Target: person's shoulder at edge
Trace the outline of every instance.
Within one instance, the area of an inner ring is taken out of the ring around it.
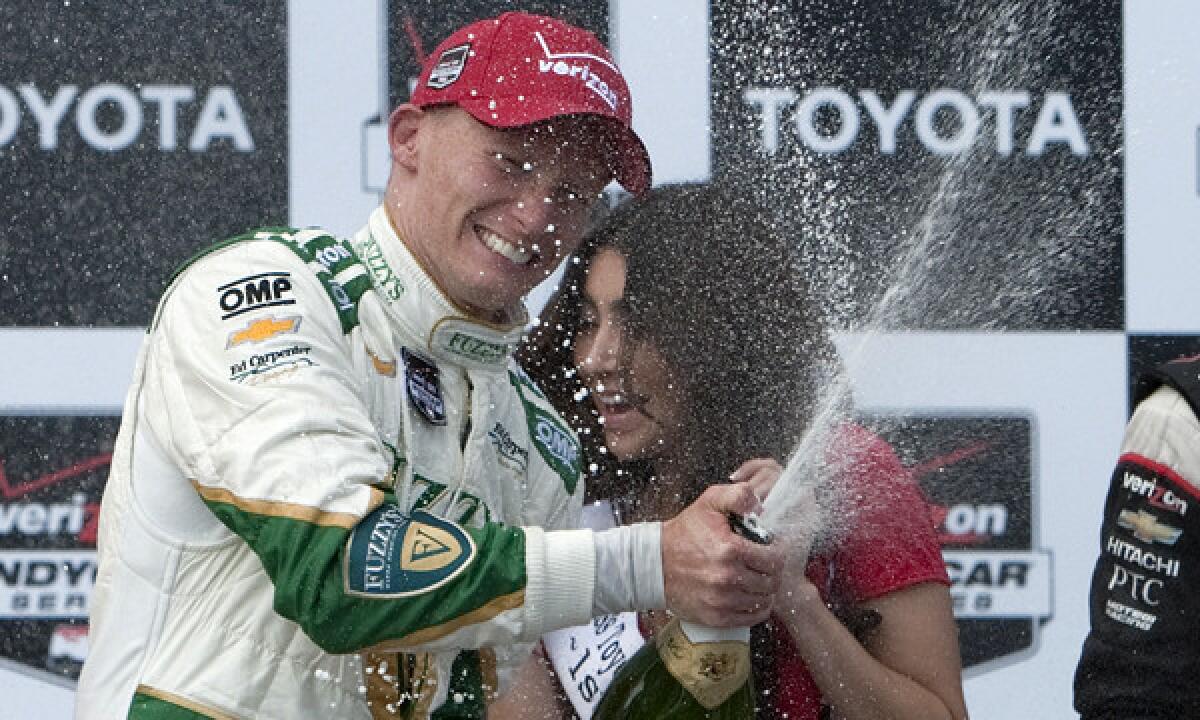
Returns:
[[[1200,485],[1200,421],[1185,397],[1172,387],[1165,385],[1157,389],[1139,403],[1132,414],[1121,448],[1122,455],[1135,454],[1150,461],[1166,465],[1195,488]]]

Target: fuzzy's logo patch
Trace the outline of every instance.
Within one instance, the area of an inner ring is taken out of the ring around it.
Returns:
[[[407,515],[394,503],[385,503],[357,525],[347,542],[345,569],[346,592],[351,595],[371,597],[406,597],[427,593],[449,582],[469,567],[476,553],[474,541],[459,525],[421,511]]]

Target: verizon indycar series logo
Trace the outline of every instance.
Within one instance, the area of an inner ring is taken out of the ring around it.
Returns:
[[[1014,416],[880,416],[867,422],[891,442],[930,502],[949,579],[964,668],[983,672],[985,663],[1035,650],[1039,630],[1051,617],[1052,564],[1049,552],[1036,548],[1033,520],[1032,425],[1028,418]]]
[[[107,476],[118,419],[109,417],[32,417],[0,416],[0,656],[69,682],[77,677],[88,648],[87,623],[97,566],[96,545],[100,497]]]

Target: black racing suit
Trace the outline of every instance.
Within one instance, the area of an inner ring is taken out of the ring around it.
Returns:
[[[1105,503],[1100,550],[1090,588],[1090,626],[1074,681],[1074,705],[1083,720],[1135,720],[1200,718],[1200,489],[1200,356],[1168,362],[1140,378],[1134,394],[1135,410],[1128,425]]]

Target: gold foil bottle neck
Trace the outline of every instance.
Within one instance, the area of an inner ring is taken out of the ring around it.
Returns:
[[[750,671],[749,644],[738,641],[704,642],[693,642],[682,629],[678,619],[673,619],[657,636],[657,648],[667,670],[704,708],[711,710],[719,707],[747,681]]]

